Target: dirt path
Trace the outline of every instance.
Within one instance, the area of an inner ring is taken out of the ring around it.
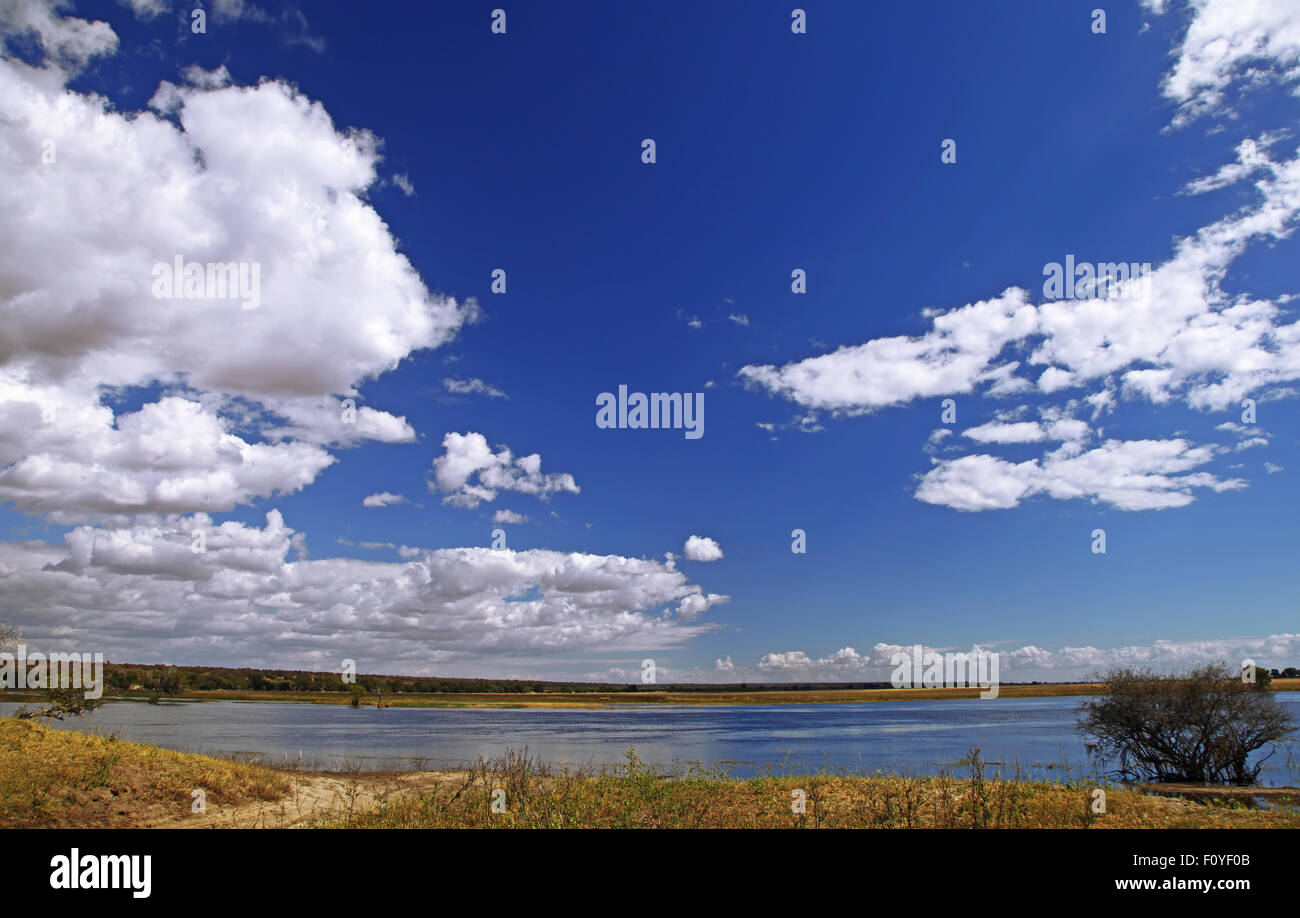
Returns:
[[[293,790],[279,801],[263,801],[235,806],[208,803],[207,813],[165,818],[142,823],[145,828],[302,828],[335,820],[353,813],[366,812],[385,802],[447,784],[460,785],[466,774],[458,772],[410,772],[400,773],[344,775],[306,774],[292,778]]]

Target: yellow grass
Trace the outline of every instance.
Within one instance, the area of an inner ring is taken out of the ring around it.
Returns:
[[[484,827],[957,828],[1047,828],[1300,827],[1300,789],[1267,789],[1271,809],[1250,808],[1248,790],[1226,789],[1211,794],[1199,787],[1197,800],[1150,795],[1131,788],[1105,787],[1105,812],[1094,812],[1098,782],[1070,777],[1057,781],[1019,781],[1018,769],[986,764],[976,756],[940,776],[831,773],[763,776],[744,780],[694,765],[664,776],[642,765],[631,749],[625,765],[602,773],[554,772],[523,753],[460,772],[305,774],[213,758],[0,717],[0,826],[185,826]],[[198,787],[206,792],[207,816],[191,813],[191,792]]]
[[[262,767],[173,751],[102,735],[59,729],[10,717],[0,719],[0,827],[45,826],[130,826],[190,814],[194,789],[204,790],[207,806],[275,799],[289,792],[291,782],[285,773]]]
[[[916,776],[823,774],[732,779],[696,769],[664,777],[645,769],[630,750],[628,764],[614,773],[596,776],[569,773],[550,776],[523,755],[481,765],[456,782],[416,796],[401,798],[335,824],[344,826],[386,828],[1019,828],[1085,828],[1300,827],[1300,796],[1289,798],[1290,805],[1259,811],[1227,796],[1207,802],[1146,795],[1132,789],[1105,788],[1104,813],[1095,812],[1095,781],[1030,782],[986,776],[978,758],[968,764],[965,775]]]

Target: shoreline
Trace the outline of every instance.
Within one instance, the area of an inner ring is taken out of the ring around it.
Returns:
[[[205,828],[777,828],[1300,828],[1300,789],[1121,785],[1095,778],[1035,779],[974,757],[941,774],[807,772],[735,778],[710,768],[691,768],[664,774],[646,766],[630,749],[624,764],[607,770],[558,771],[524,752],[458,769],[321,772],[246,763],[0,717],[0,827]],[[1098,788],[1105,788],[1105,808],[1092,808]]]

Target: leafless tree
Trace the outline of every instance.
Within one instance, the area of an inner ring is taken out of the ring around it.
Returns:
[[[1118,763],[1117,774],[1126,779],[1245,784],[1254,783],[1271,752],[1248,764],[1251,754],[1292,734],[1295,725],[1270,691],[1260,691],[1223,664],[1213,664],[1170,675],[1158,675],[1149,670],[1117,669],[1093,678],[1104,685],[1105,693],[1082,703],[1077,710],[1080,731],[1097,739],[1097,754],[1102,761]]]

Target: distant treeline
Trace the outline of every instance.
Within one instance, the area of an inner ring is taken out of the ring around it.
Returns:
[[[730,692],[891,688],[889,682],[819,683],[658,684],[569,682],[499,679],[483,679],[356,674],[355,683],[370,693],[579,693],[638,692],[662,691],[715,693]],[[149,690],[161,683],[166,684],[168,692],[204,691],[329,692],[346,692],[350,690],[340,673],[265,669],[123,664],[105,663],[105,681],[108,688],[120,691]]]
[[[886,689],[893,687],[889,682],[699,683],[654,684],[569,682],[499,679],[483,679],[357,674],[354,682],[368,693],[589,693],[672,691],[676,692],[721,693],[772,691],[808,691]],[[231,691],[321,693],[351,691],[338,672],[124,664],[105,663],[105,688],[118,691],[162,691],[168,694],[178,694],[190,691]],[[1270,670],[1270,676],[1277,678],[1300,678],[1300,669],[1289,667],[1282,670]]]

